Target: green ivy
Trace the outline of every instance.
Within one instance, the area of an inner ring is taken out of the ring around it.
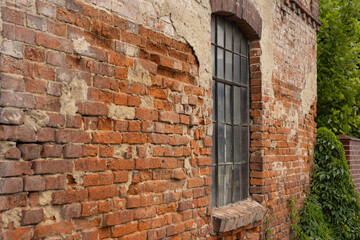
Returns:
[[[360,208],[358,200],[358,195],[354,187],[348,165],[347,164],[343,147],[337,136],[328,129],[323,127],[318,130],[315,146],[315,156],[314,171],[312,176],[311,191],[304,203],[303,209],[300,212],[300,217],[296,231],[296,235],[298,239],[313,239],[356,240],[360,239]]]
[[[360,37],[360,0],[319,0],[319,15],[322,25],[318,34],[317,68],[318,72],[318,93],[317,116],[316,121],[319,127],[325,126],[330,129],[336,134],[345,134],[357,137],[360,137],[360,117],[358,112],[360,108],[360,73],[359,69],[360,63],[360,45],[359,41]]]

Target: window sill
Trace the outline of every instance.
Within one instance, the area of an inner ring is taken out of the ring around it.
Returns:
[[[218,208],[213,210],[211,216],[212,220],[213,232],[214,234],[226,232],[239,228],[264,219],[267,213],[268,209],[257,202],[249,198],[249,199],[233,204]]]

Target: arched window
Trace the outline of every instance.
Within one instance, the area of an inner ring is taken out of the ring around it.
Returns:
[[[227,20],[226,17],[213,14],[211,21],[211,40],[213,71],[213,86],[212,84],[214,106],[213,107],[213,137],[212,160],[212,175],[213,181],[211,198],[212,206],[221,206],[248,198],[249,194],[249,116],[249,108],[250,104],[249,97],[249,50],[248,41],[235,23]]]

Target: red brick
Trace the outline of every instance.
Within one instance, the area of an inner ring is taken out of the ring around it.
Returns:
[[[35,108],[37,109],[49,111],[58,112],[60,111],[60,103],[59,98],[57,98],[46,96],[35,96],[35,104],[36,102]]]
[[[106,160],[102,159],[98,159],[94,158],[95,159],[79,159],[75,160],[75,170],[78,171],[85,171],[83,172],[92,171],[102,171],[106,169]]]
[[[175,123],[179,123],[179,115],[173,112],[160,112],[159,120],[164,122]]]
[[[40,158],[40,156],[42,149],[42,145],[34,144],[19,144],[18,147],[20,149],[22,158],[25,160],[30,160]]]
[[[72,204],[64,205],[62,209],[62,215],[63,219],[67,220],[79,217],[81,216],[81,204],[79,203],[74,203],[76,204]]]
[[[158,112],[154,110],[145,109],[137,108],[136,111],[136,118],[140,120],[158,121]]]
[[[90,216],[98,214],[98,206],[97,202],[86,202],[82,203],[82,212],[81,210],[82,216]]]
[[[112,123],[111,119],[109,119],[99,118],[97,124],[97,129],[100,130],[112,130]]]
[[[112,144],[119,144],[122,142],[122,138],[120,133],[109,131],[102,131],[100,132],[96,132],[92,133],[92,138],[93,143]]]
[[[117,196],[118,193],[117,190],[116,186],[112,185],[113,186],[105,186],[93,187],[89,188],[89,200],[98,200],[113,197]]]
[[[22,210],[22,214],[21,225],[26,225],[39,223],[39,222],[43,221],[44,217],[44,214],[43,209],[31,209],[29,210]]]
[[[56,157],[60,157],[62,156],[62,152],[63,148],[62,145],[51,145],[45,144],[47,145],[43,145],[43,148],[41,153],[41,157],[46,158]]]
[[[0,177],[15,176],[21,175],[24,174],[32,174],[31,165],[31,163],[29,162],[22,162],[12,161],[10,162],[0,162]]]
[[[9,8],[7,7],[2,7],[2,17],[3,21],[13,23],[19,25],[24,25],[24,20],[25,14],[22,12],[17,11]]]
[[[36,36],[36,44],[42,46],[46,48],[48,48],[61,51],[68,53],[72,53],[73,51],[72,43],[70,41],[53,37],[49,35],[41,33],[37,33]]]
[[[115,172],[114,173],[114,182],[116,183],[120,183],[127,182],[128,180],[128,172],[126,171],[117,171]]]
[[[36,16],[28,14],[26,15],[27,23],[27,27],[42,31],[45,31],[46,29],[46,20],[47,19]]]
[[[23,77],[17,77],[9,75],[2,73],[0,73],[0,80],[1,86],[3,89],[7,89],[22,92],[20,91],[24,91],[24,82]]]
[[[37,132],[37,141],[40,142],[54,142],[55,140],[55,130],[52,128],[39,128]]]
[[[73,130],[56,130],[56,142],[63,143],[71,143],[69,142],[76,143],[89,143],[90,141],[90,137],[87,133],[83,131]]]
[[[20,27],[16,27],[15,30],[15,39],[22,42],[33,44],[35,43],[35,32],[26,28]]]
[[[45,178],[41,176],[26,176],[22,179],[24,179],[24,191],[43,191],[45,190],[46,182]]]
[[[55,18],[56,16],[56,9],[54,5],[49,4],[42,1],[37,0],[36,3],[36,5],[37,13],[51,18]]]
[[[25,57],[25,59],[33,61],[42,62],[44,62],[45,58],[45,51],[40,49],[33,48],[28,46],[26,46],[24,51]]]
[[[73,224],[71,222],[67,221],[63,221],[63,222],[54,223],[50,223],[41,225],[37,225],[35,228],[35,237],[38,239],[53,236],[60,234],[68,234],[72,233],[73,228]]]
[[[73,164],[71,161],[65,160],[35,160],[37,161],[32,161],[32,166],[34,173],[38,174],[53,173],[60,173],[71,172],[73,168]]]
[[[90,186],[109,185],[113,183],[114,182],[113,175],[112,173],[101,173],[97,174],[87,175],[83,177],[83,186],[85,187]]]
[[[27,194],[20,194],[16,195],[10,195],[0,196],[0,211],[2,211],[12,209],[16,207],[25,207],[26,205]]]
[[[114,213],[105,214],[104,216],[103,225],[106,226],[118,225],[127,222],[132,221],[134,218],[134,212],[130,210],[125,210],[120,212]]]
[[[10,149],[5,153],[5,158],[8,159],[16,159],[14,160],[20,159],[21,155],[21,151],[18,148],[14,147]]]
[[[35,66],[34,73],[37,78],[39,78],[54,81],[55,79],[55,72],[53,68],[45,66],[45,65],[36,64]],[[47,85],[45,84],[44,84],[45,86]]]
[[[60,52],[51,51],[47,51],[46,56],[46,62],[51,65],[63,67],[65,66],[65,54]]]
[[[187,145],[189,142],[189,138],[188,138],[184,136],[172,136],[170,137],[169,138],[169,144],[172,145]]]
[[[99,156],[102,157],[112,157],[114,154],[114,148],[111,146],[106,146],[102,145],[100,146],[99,147]]]
[[[64,189],[66,186],[66,179],[64,175],[60,175],[58,176],[47,176],[45,177],[46,181],[46,190]]]
[[[98,115],[103,116],[107,115],[107,108],[106,104],[102,103],[98,103],[94,102],[90,103],[91,102],[79,102],[75,105],[78,107],[78,111],[80,114],[89,115]]]
[[[67,144],[69,145],[65,145],[64,150],[64,158],[73,158],[82,157],[83,153],[83,147],[80,145],[71,145]]]
[[[23,179],[19,177],[16,177],[12,178],[4,178],[0,180],[0,194],[6,194],[11,193],[22,192],[23,190]]]
[[[88,192],[86,189],[82,189],[80,190],[67,190],[55,192],[52,193],[52,204],[62,204],[78,202],[84,201],[88,196]]]
[[[34,234],[34,230],[33,227],[28,227],[24,228],[8,229],[4,230],[2,237],[3,235],[3,240],[7,240],[22,239],[33,239]]]
[[[24,108],[33,108],[35,107],[35,103],[33,95],[27,94],[12,92],[1,91],[0,101],[0,105],[5,106],[17,107]]]

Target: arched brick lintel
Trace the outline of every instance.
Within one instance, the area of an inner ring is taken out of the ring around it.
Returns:
[[[249,40],[258,40],[261,38],[262,26],[262,19],[260,15],[253,4],[248,0],[211,0],[211,4],[212,12],[221,15],[226,16],[228,20],[233,21],[237,24]]]

